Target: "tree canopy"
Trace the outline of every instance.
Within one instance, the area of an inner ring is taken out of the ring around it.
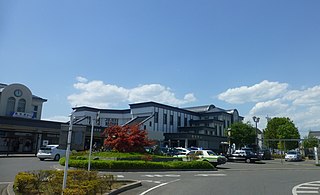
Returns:
[[[249,123],[245,123],[240,122],[236,123],[233,123],[231,126],[231,134],[230,139],[231,143],[235,143],[236,146],[240,148],[241,147],[254,144],[255,143],[256,135],[256,129]]]
[[[302,143],[303,147],[307,149],[308,148],[318,147],[319,145],[319,140],[314,136],[309,134],[309,135],[304,137],[304,139]]]
[[[298,129],[296,128],[294,123],[289,118],[283,117],[275,117],[268,121],[267,127],[264,132],[264,138],[267,145],[272,148],[287,149],[289,150],[294,149],[298,147],[298,141],[268,141],[268,139],[300,139],[300,135]]]
[[[138,125],[130,126],[122,126],[114,125],[116,126],[111,126],[105,129],[103,135],[107,135],[107,137],[104,142],[104,145],[108,148],[121,152],[143,152],[145,151],[144,146],[149,146],[153,143],[149,140],[148,141],[147,132],[144,130],[140,130]]]

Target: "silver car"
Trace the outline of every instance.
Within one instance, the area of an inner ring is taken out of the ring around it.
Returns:
[[[59,148],[59,145],[48,145],[46,146],[40,147],[40,149],[37,154],[37,157],[42,161],[46,159],[52,159],[56,161],[58,161],[60,158],[65,156],[66,152],[66,150],[62,149]]]
[[[301,161],[302,159],[302,154],[301,156],[300,152],[294,151],[288,151],[290,152],[286,153],[285,157],[285,161]]]

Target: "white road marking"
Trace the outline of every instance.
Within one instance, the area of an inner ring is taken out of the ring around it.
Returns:
[[[9,184],[14,182],[0,182],[0,184]]]
[[[180,175],[163,175],[166,177],[180,177]]]
[[[319,187],[311,187],[301,186],[303,187],[299,187],[299,189],[306,189],[319,190]]]
[[[178,179],[165,183],[160,184],[149,189],[141,193],[140,195],[144,195],[149,192],[155,189],[163,186],[171,183],[179,181],[181,179]]]
[[[143,175],[141,176],[148,177],[180,177],[180,175],[161,175],[155,174],[157,175]]]
[[[320,185],[320,181],[311,181],[313,182],[308,182],[297,185],[293,187],[292,192],[293,195],[304,194],[319,194]]]
[[[197,174],[194,176],[208,177],[215,177],[226,176],[226,174]]]
[[[122,175],[116,175],[117,178],[124,178],[124,176]]]

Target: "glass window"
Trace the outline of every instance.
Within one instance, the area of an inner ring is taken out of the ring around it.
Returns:
[[[187,117],[185,117],[184,120],[184,125],[186,128],[187,124]]]
[[[168,114],[164,113],[163,118],[163,123],[166,124],[167,124],[167,115]]]
[[[170,115],[170,125],[173,125],[173,115]]]
[[[34,106],[33,111],[33,118],[37,118],[38,106]]]
[[[158,112],[155,112],[154,119],[154,123],[158,123]]]
[[[7,103],[6,116],[12,116],[12,115],[14,112],[15,105],[15,101],[16,101],[14,97],[10,97],[9,99],[8,97]]]
[[[178,116],[178,127],[182,126],[181,125],[181,116]]]
[[[25,99],[21,99],[18,101],[18,105],[17,112],[25,112],[26,102],[26,100]]]

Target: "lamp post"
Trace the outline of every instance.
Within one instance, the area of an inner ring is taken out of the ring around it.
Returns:
[[[258,129],[257,125],[259,122],[260,118],[255,116],[252,117],[254,122],[255,122],[255,130],[256,134],[255,132],[256,136],[255,143],[257,147],[258,145]]]
[[[90,171],[91,165],[91,161],[92,149],[93,139],[94,123],[93,117],[91,117],[91,130],[90,145],[89,153],[88,166],[88,171]],[[99,126],[100,124],[100,112],[101,111],[97,112],[96,118],[96,122]]]
[[[228,155],[232,154],[231,153],[231,128],[229,128],[227,129],[228,139]]]
[[[70,115],[70,119],[68,132],[67,143],[66,156],[64,172],[63,183],[62,189],[63,191],[66,187],[67,177],[68,169],[68,165],[70,153],[71,141],[72,134],[73,120],[73,116],[76,110],[74,110]]]

